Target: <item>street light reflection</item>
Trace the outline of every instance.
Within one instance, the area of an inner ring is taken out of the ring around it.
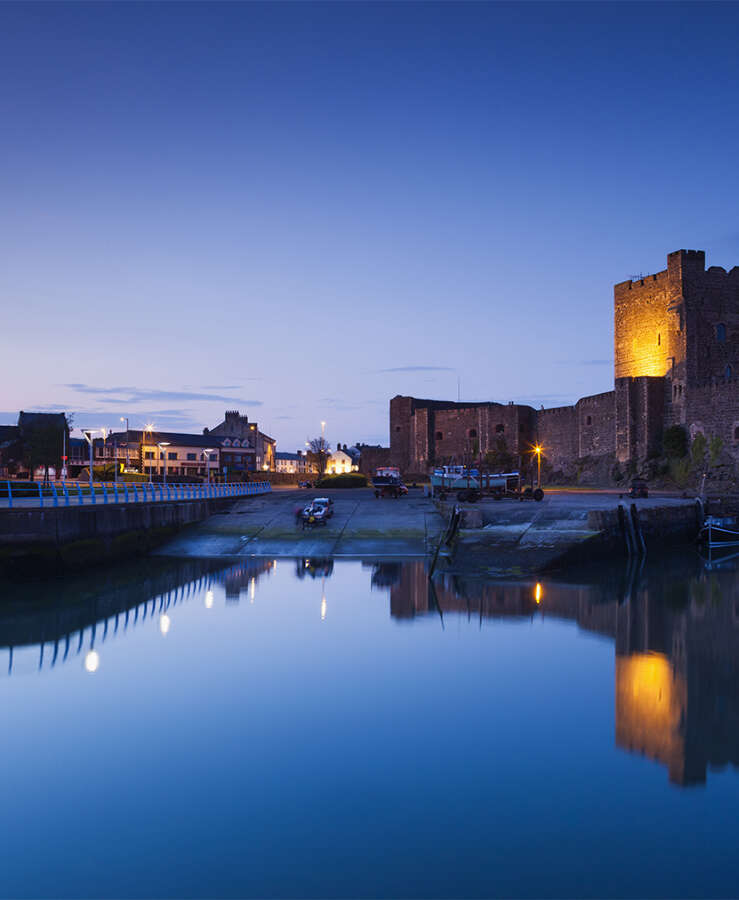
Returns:
[[[99,654],[94,650],[90,650],[86,655],[84,661],[84,667],[87,672],[92,673],[96,672],[98,670],[100,661]]]
[[[211,609],[214,604],[214,594],[212,590],[207,590],[205,594],[204,600],[204,604],[207,609]]]
[[[160,616],[160,620],[159,624],[160,630],[162,635],[166,635],[169,631],[171,626],[171,620],[169,616],[165,613]]]

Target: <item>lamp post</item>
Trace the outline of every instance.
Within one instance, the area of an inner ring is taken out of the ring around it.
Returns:
[[[160,450],[163,460],[163,472],[164,484],[168,483],[167,482],[167,466],[166,451],[162,451],[162,448],[168,447],[170,444],[170,442],[161,442],[156,445]]]
[[[537,488],[541,489],[541,461],[542,447],[537,444],[534,448],[537,458]]]
[[[144,439],[147,431],[149,432],[149,439],[151,443],[153,440],[153,424],[147,424],[144,429]],[[152,484],[152,461],[150,458],[149,463],[149,483]],[[144,453],[146,453],[146,444],[144,441]],[[153,457],[153,450],[152,455]]]
[[[210,454],[214,448],[204,448],[203,452],[205,456],[205,461],[206,475],[207,485],[211,484],[210,483],[209,473],[210,471]]]
[[[83,429],[83,434],[89,445],[89,478],[90,490],[92,494],[93,482],[93,434],[101,429]]]
[[[126,463],[125,468],[128,469],[129,467],[129,421],[128,417],[120,417],[121,423],[125,422],[126,428],[126,444],[125,459]]]

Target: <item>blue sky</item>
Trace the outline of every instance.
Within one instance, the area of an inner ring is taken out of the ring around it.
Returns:
[[[197,430],[220,421],[225,408],[241,408],[291,450],[326,424],[330,442],[387,441],[388,399],[397,393],[455,399],[459,376],[462,399],[557,405],[612,387],[612,283],[664,268],[666,253],[683,247],[707,250],[707,265],[739,265],[738,178],[738,4],[206,4],[4,4],[0,5],[0,301],[0,421],[14,421],[18,409],[70,409],[78,425],[155,422],[158,427]]]

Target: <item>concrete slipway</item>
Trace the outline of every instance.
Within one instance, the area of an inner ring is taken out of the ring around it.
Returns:
[[[336,513],[326,526],[308,530],[296,525],[295,510],[321,492],[279,488],[270,495],[245,499],[234,504],[232,508],[184,531],[157,551],[162,554],[181,556],[361,557],[384,558],[433,555],[446,524],[450,506],[435,503],[416,489],[400,500],[377,500],[371,490],[332,491]],[[549,492],[542,503],[491,500],[468,507],[465,524],[476,527],[463,528],[443,566],[498,575],[539,571],[570,560],[620,555],[625,551],[617,513],[619,504],[632,505],[612,492]],[[665,496],[636,501],[648,546],[689,540],[697,533],[698,521],[695,501]]]

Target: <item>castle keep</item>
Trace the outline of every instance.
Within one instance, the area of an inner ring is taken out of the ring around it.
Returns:
[[[680,250],[667,255],[667,269],[642,279],[624,281],[614,286],[614,390],[580,399],[574,406],[538,410],[518,404],[448,402],[397,396],[390,401],[390,460],[406,472],[425,472],[430,466],[462,461],[495,449],[502,437],[511,453],[525,453],[538,441],[545,449],[546,457],[556,470],[583,458],[612,455],[621,463],[638,463],[660,452],[664,428],[682,424],[693,438],[697,432],[721,438],[724,449],[739,461],[739,265],[728,272],[717,265],[706,269],[704,251]]]

